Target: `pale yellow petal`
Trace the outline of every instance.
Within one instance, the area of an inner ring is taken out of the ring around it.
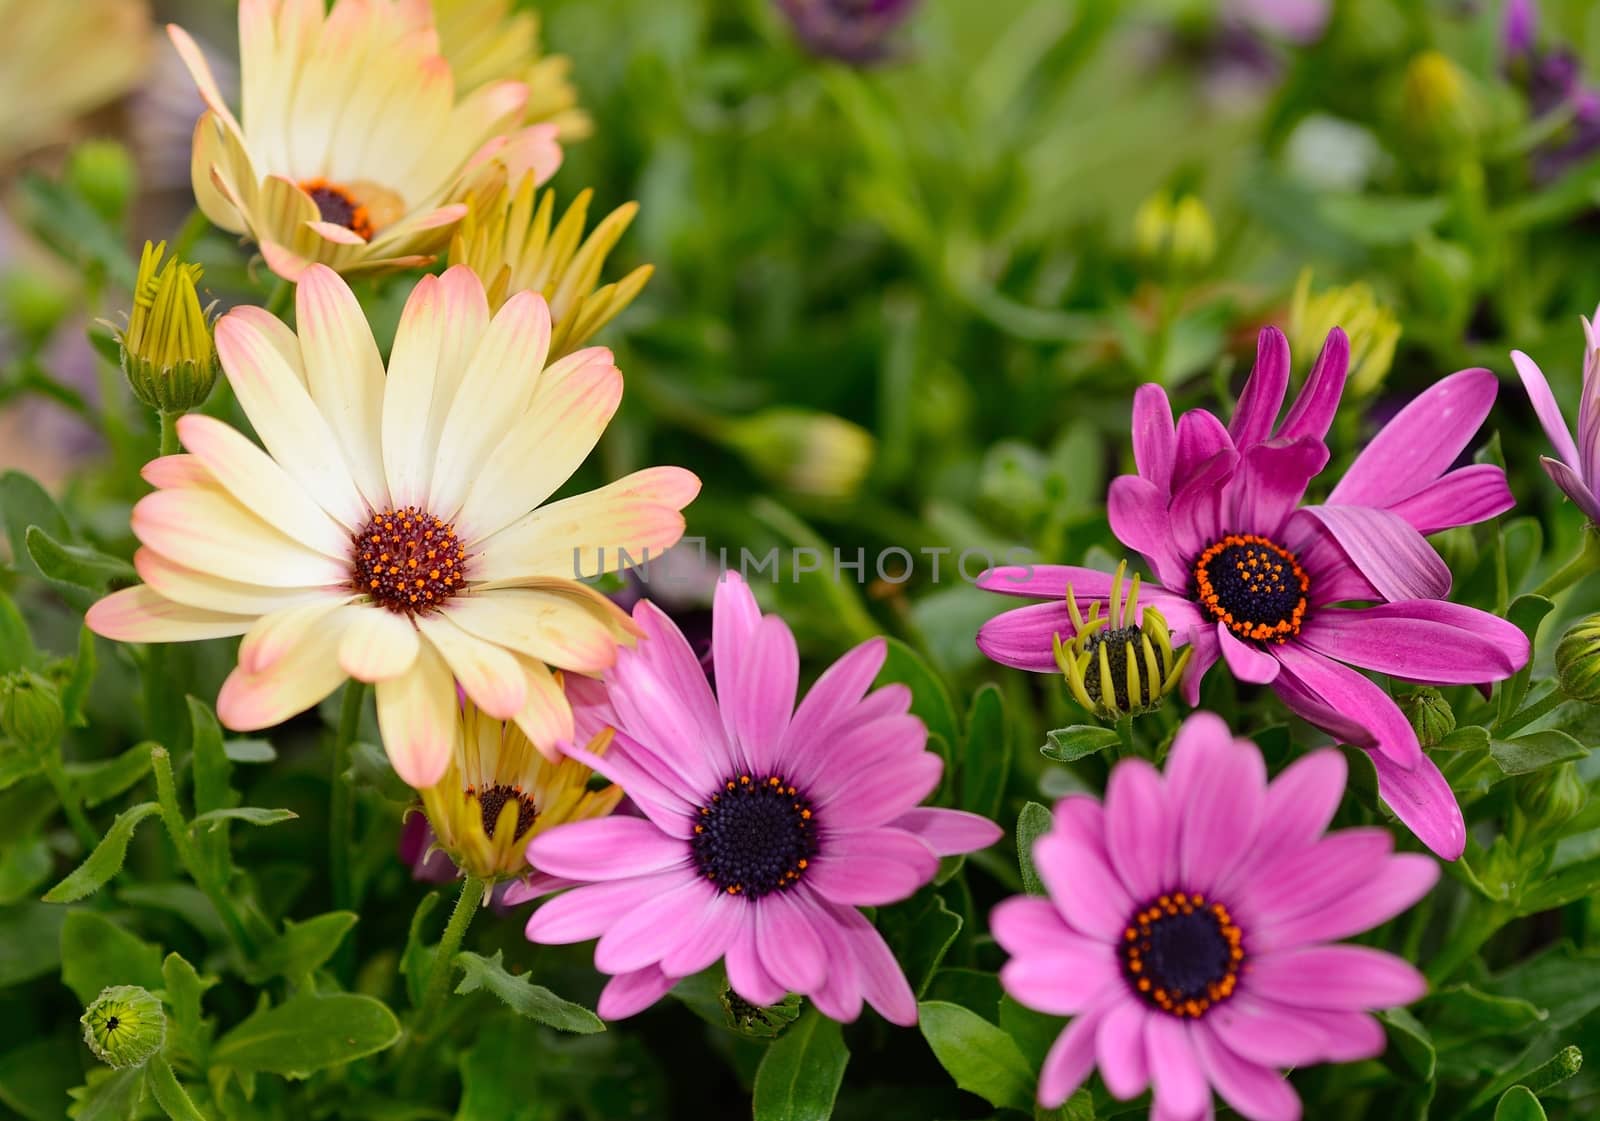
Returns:
[[[142,643],[181,642],[233,636],[245,633],[255,621],[254,617],[217,612],[188,606],[169,599],[148,586],[140,585],[113,593],[92,605],[86,615],[85,622],[94,633],[116,641]]]

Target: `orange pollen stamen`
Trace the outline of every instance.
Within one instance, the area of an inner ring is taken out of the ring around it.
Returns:
[[[297,186],[309,196],[317,206],[321,220],[350,230],[365,240],[370,241],[375,230],[367,207],[356,200],[348,189],[322,178],[314,178],[300,182]]]
[[[369,596],[375,603],[397,613],[413,615],[434,609],[461,590],[465,583],[466,552],[452,525],[412,506],[399,511],[389,510],[374,513],[368,523],[352,537],[352,588]],[[433,556],[425,573],[418,565],[419,556]]]
[[[1193,570],[1198,601],[1212,616],[1241,638],[1280,643],[1299,634],[1307,613],[1310,579],[1293,553],[1266,538],[1255,535],[1229,534],[1208,547],[1196,561]]]
[[[1209,902],[1200,893],[1166,893],[1135,912],[1122,934],[1121,954],[1124,976],[1133,992],[1152,1007],[1180,1018],[1197,1019],[1236,992],[1245,957],[1242,932],[1223,903]]]

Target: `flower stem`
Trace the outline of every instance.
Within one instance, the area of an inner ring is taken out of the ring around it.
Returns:
[[[1507,738],[1546,715],[1568,699],[1559,688],[1554,688],[1538,700],[1529,704],[1494,730],[1498,736]]]
[[[1124,715],[1117,720],[1115,728],[1120,741],[1119,750],[1119,758],[1134,758],[1138,753],[1133,735],[1133,719],[1131,715]]]
[[[469,874],[464,879],[462,889],[434,957],[413,1030],[413,1037],[419,1041],[428,1038],[430,1027],[437,1017],[449,991],[454,967],[454,959],[460,948],[464,936],[483,898],[486,886],[484,880]]]
[[[1600,532],[1586,526],[1583,532],[1583,543],[1579,553],[1537,587],[1535,594],[1552,598],[1586,576],[1600,569]]]
[[[42,760],[42,767],[46,777],[56,794],[68,821],[79,840],[84,846],[86,852],[90,852],[99,844],[100,838],[85,815],[81,796],[67,774],[56,752],[52,751]]]
[[[266,307],[267,312],[281,319],[291,306],[294,289],[293,283],[285,279],[280,278],[272,292]]]
[[[1466,920],[1458,927],[1449,940],[1428,964],[1425,973],[1430,986],[1438,986],[1477,953],[1481,948],[1513,915],[1503,903],[1491,902],[1475,905]]]
[[[159,452],[161,456],[173,455],[180,451],[180,444],[176,427],[177,420],[181,414],[162,410],[159,414],[160,420],[160,445]]]
[[[332,773],[330,777],[329,841],[329,869],[332,899],[336,910],[354,910],[355,894],[351,865],[351,851],[353,842],[355,798],[348,774],[351,764],[351,748],[357,735],[367,690],[366,684],[353,679],[345,686],[332,754]],[[354,935],[343,940],[335,957],[335,972],[347,978],[354,968]]]
[[[194,245],[207,229],[209,223],[203,212],[197,207],[192,209],[173,239],[171,259],[178,260],[186,259]]]
[[[254,957],[255,945],[231,899],[196,856],[189,842],[188,825],[178,804],[170,754],[164,747],[156,746],[151,751],[152,768],[155,774],[158,800],[162,818],[181,863],[195,883],[211,902],[240,952],[247,958]]]

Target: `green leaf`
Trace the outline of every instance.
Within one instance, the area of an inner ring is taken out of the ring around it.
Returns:
[[[25,538],[27,527],[38,526],[56,539],[70,539],[70,528],[54,501],[37,481],[22,472],[12,470],[0,476],[0,517],[3,521],[13,560],[19,570],[31,575],[40,575],[38,568],[29,555]]]
[[[1528,915],[1557,908],[1600,892],[1600,856],[1594,856],[1568,865],[1541,877],[1530,885],[1517,901],[1518,914]]]
[[[119,814],[96,848],[81,865],[42,897],[46,903],[72,903],[97,891],[120,871],[125,860],[126,849],[136,827],[142,820],[159,812],[159,806],[151,801],[132,806]]]
[[[6,790],[25,779],[40,773],[40,767],[37,761],[27,754],[19,751],[0,751],[0,791]]]
[[[880,923],[884,936],[893,948],[915,995],[920,998],[962,928],[963,918],[948,908],[943,897],[931,889],[924,889],[908,900],[880,911]]]
[[[152,743],[139,743],[111,759],[90,763],[69,764],[65,769],[87,806],[97,806],[108,802],[129,790],[150,771]]]
[[[95,1069],[88,1072],[86,1085],[72,1089],[69,1093],[74,1100],[66,1114],[74,1121],[130,1121],[135,1115],[144,1093],[145,1071],[141,1066],[123,1070]]]
[[[1540,624],[1555,606],[1549,598],[1533,594],[1517,596],[1509,606],[1506,613],[1507,620],[1521,629],[1532,643],[1536,640]],[[1531,658],[1527,665],[1500,685],[1498,713],[1496,723],[1503,724],[1520,708],[1527,694],[1534,664]]]
[[[224,741],[223,748],[227,759],[234,763],[261,764],[271,763],[277,759],[277,751],[269,741],[258,738],[241,737]]]
[[[87,722],[84,712],[90,688],[93,683],[98,667],[96,648],[96,637],[86,625],[79,628],[77,650],[70,676],[62,687],[61,700],[65,723],[72,727],[85,727]]]
[[[0,908],[0,988],[17,985],[42,975],[55,972],[60,964],[60,932],[68,911],[42,903],[28,902]]]
[[[83,1076],[79,1055],[83,1047],[80,1038],[59,1035],[35,1038],[0,1056],[0,1103],[27,1121],[59,1121],[70,1090],[80,1082]]]
[[[218,982],[213,977],[201,977],[186,959],[174,952],[168,954],[162,966],[162,971],[169,1024],[168,1047],[189,1060],[197,1067],[204,1069],[212,1029],[203,1014],[202,999],[205,992]]]
[[[1510,1088],[1500,1098],[1494,1111],[1494,1121],[1547,1121],[1547,1115],[1535,1094],[1525,1086],[1518,1085]]]
[[[151,990],[164,988],[161,954],[158,947],[139,938],[97,912],[75,909],[68,913],[60,934],[62,980],[86,1006],[106,987],[116,985],[138,985]]]
[[[28,628],[15,603],[4,591],[0,591],[0,673],[5,673],[33,665],[37,656]]]
[[[921,1030],[939,1061],[960,1088],[979,1095],[996,1107],[1032,1111],[1034,1096],[1034,1072],[1009,1034],[979,1015],[958,1005],[941,1002],[924,1002],[919,1005]]]
[[[1003,696],[993,683],[982,686],[974,695],[969,708],[960,777],[960,807],[991,819],[999,813],[1011,764],[1011,746],[1007,733]]]
[[[954,705],[942,678],[913,650],[898,639],[888,637],[885,663],[877,679],[878,685],[896,682],[906,684],[912,692],[911,713],[922,719],[931,734],[941,737],[946,745],[954,746],[963,742],[959,733]]]
[[[353,993],[317,994],[303,990],[276,1007],[262,1007],[220,1038],[211,1051],[211,1064],[245,1074],[270,1073],[296,1078],[382,1051],[400,1039],[400,1024],[387,1006],[375,998]]]
[[[214,810],[198,815],[189,823],[190,832],[196,832],[202,824],[212,831],[229,821],[238,821],[257,826],[268,826],[295,819],[299,816],[292,811],[282,808],[271,809],[258,807],[233,807]]]
[[[605,1030],[605,1025],[595,1014],[580,1005],[562,999],[544,987],[533,984],[529,978],[508,973],[502,963],[502,951],[497,950],[491,959],[469,952],[458,953],[456,962],[465,972],[455,991],[459,995],[482,989],[492,993],[519,1015],[563,1031],[586,1034]]]
[[[1028,801],[1020,812],[1016,832],[1018,860],[1024,887],[1029,894],[1045,895],[1045,888],[1037,872],[1032,855],[1032,848],[1037,838],[1051,830],[1053,819],[1050,810],[1036,802]]]
[[[1116,730],[1098,725],[1074,725],[1047,732],[1048,743],[1039,750],[1045,757],[1061,762],[1073,762],[1094,754],[1116,745],[1120,741]]]
[[[428,917],[441,901],[441,893],[431,892],[420,899],[411,920],[405,945],[400,958],[399,971],[406,979],[408,997],[413,1008],[421,1003],[422,987],[428,975],[435,951],[425,940],[423,930]]]
[[[50,874],[53,864],[53,857],[49,846],[41,836],[30,835],[18,842],[0,850],[0,906],[6,906],[32,897],[36,889]]]
[[[756,1074],[753,1095],[753,1121],[826,1121],[830,1118],[849,1058],[840,1025],[812,1009],[768,1046]]]
[[[1522,775],[1565,762],[1587,757],[1589,750],[1567,733],[1555,730],[1544,730],[1506,740],[1491,740],[1489,753],[1505,775]]]
[[[202,815],[215,810],[233,807],[237,799],[231,787],[232,764],[224,745],[221,729],[211,708],[203,702],[191,696],[186,698],[191,727],[194,774],[194,802],[196,813]]]
[[[265,947],[257,957],[250,979],[254,980],[281,975],[293,981],[307,978],[330,959],[358,918],[356,913],[348,911],[335,911],[322,914],[301,922],[285,919],[283,933]]]
[[[31,524],[25,531],[25,542],[30,556],[42,574],[51,581],[102,595],[110,588],[126,587],[138,582],[137,572],[127,562],[86,546],[64,545],[39,526]]]
[[[1367,246],[1399,246],[1430,229],[1449,211],[1449,200],[1439,197],[1372,196],[1351,194],[1329,195],[1319,198],[1316,208],[1322,220],[1340,232]]]
[[[1434,752],[1445,751],[1459,752],[1489,749],[1490,739],[1487,729],[1477,725],[1464,725],[1456,728],[1429,749]]]
[[[998,1002],[999,1026],[1008,1034],[1033,1069],[1040,1069],[1050,1048],[1058,1038],[1065,1025],[1061,1017],[1041,1013],[1025,1007],[1007,993]]]
[[[1378,1013],[1378,1018],[1384,1025],[1394,1052],[1419,1082],[1427,1083],[1434,1079],[1437,1061],[1436,1050],[1427,1030],[1410,1012],[1403,1008],[1396,1008]]]

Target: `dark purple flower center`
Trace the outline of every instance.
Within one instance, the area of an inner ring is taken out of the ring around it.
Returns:
[[[1197,600],[1212,616],[1241,638],[1281,643],[1299,633],[1307,611],[1310,580],[1293,553],[1262,536],[1229,534],[1206,549],[1195,562],[1193,571]]]
[[[465,550],[452,525],[415,507],[379,512],[353,537],[352,564],[352,585],[355,591],[368,595],[374,602],[398,614],[415,615],[435,608],[458,592],[464,583]]]
[[[1121,945],[1122,971],[1132,990],[1150,1006],[1181,1018],[1199,1018],[1210,1008],[1234,994],[1243,958],[1242,933],[1223,904],[1208,901],[1198,893],[1177,892],[1161,895],[1134,913],[1124,931]]]
[[[317,206],[321,220],[350,230],[366,240],[371,240],[374,230],[367,207],[359,203],[346,188],[319,178],[299,183],[300,188],[307,193]]]
[[[781,776],[754,778],[747,774],[729,780],[701,807],[690,846],[700,872],[726,893],[756,899],[799,882],[817,850],[817,826],[808,800]]]
[[[533,826],[537,818],[537,808],[532,798],[518,786],[494,784],[478,792],[469,787],[466,792],[469,798],[476,797],[479,803],[483,828],[487,837],[493,839],[501,812],[508,802],[516,802],[517,808],[513,839],[519,838]]]

